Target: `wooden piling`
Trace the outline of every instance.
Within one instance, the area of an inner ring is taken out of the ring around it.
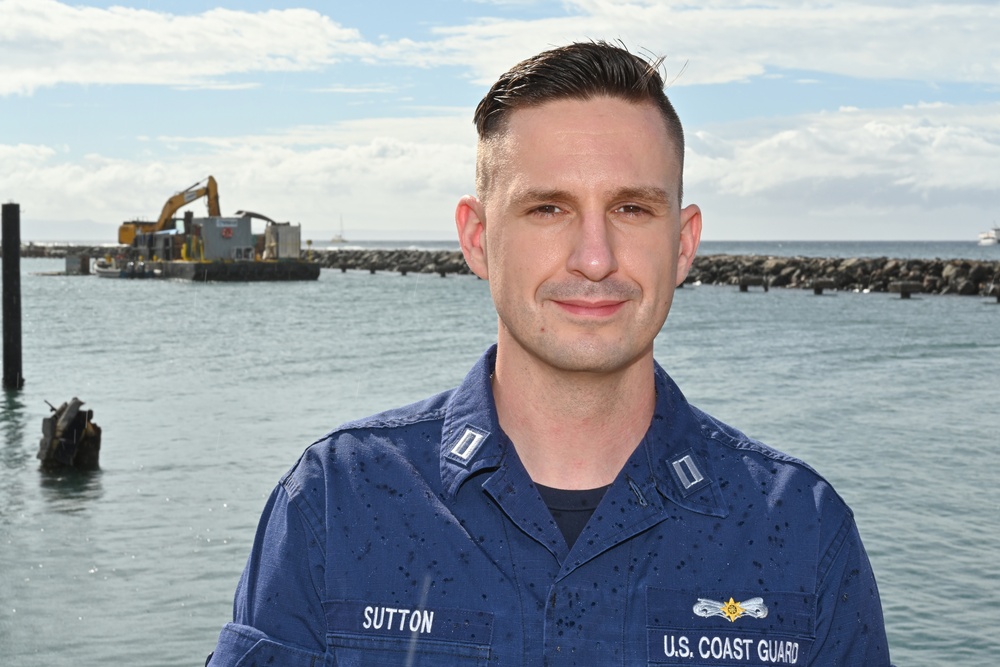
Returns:
[[[748,292],[748,288],[751,286],[762,286],[765,292],[767,292],[769,287],[767,279],[763,276],[751,275],[741,275],[739,279],[739,288],[740,292]]]
[[[22,371],[22,337],[20,267],[20,213],[19,204],[5,202],[2,206],[2,220],[0,230],[2,241],[2,307],[3,329],[3,373],[2,384],[5,389],[22,389],[24,382]]]
[[[914,281],[899,281],[890,283],[889,287],[889,291],[894,293],[898,292],[901,299],[910,299],[912,293],[920,293],[923,291],[923,287],[922,283]]]
[[[812,282],[812,287],[814,295],[822,295],[825,289],[836,289],[836,282],[829,279],[817,279]]]

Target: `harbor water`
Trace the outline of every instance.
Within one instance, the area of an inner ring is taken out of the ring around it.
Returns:
[[[326,271],[314,283],[206,284],[37,275],[63,269],[63,260],[25,259],[21,261],[25,389],[3,394],[0,433],[0,663],[16,667],[96,665],[201,665],[231,613],[232,595],[250,547],[258,516],[275,482],[308,444],[340,422],[420,398],[456,384],[496,335],[488,284],[473,277]],[[995,299],[949,296],[830,293],[776,289],[741,293],[734,287],[687,286],[678,291],[669,320],[656,342],[656,356],[694,404],[772,445],[807,461],[829,479],[853,508],[880,586],[893,660],[898,666],[992,665],[1000,653],[1000,607],[994,599],[1000,575],[1000,435],[997,380],[1000,367],[1000,306]],[[41,471],[35,456],[48,401],[56,405],[74,396],[82,398],[103,430],[100,472],[52,475]]]

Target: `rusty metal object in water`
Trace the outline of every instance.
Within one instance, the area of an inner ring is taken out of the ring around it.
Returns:
[[[43,469],[55,469],[68,467],[84,470],[95,470],[99,468],[99,461],[101,441],[101,428],[92,421],[93,411],[80,409],[84,402],[74,397],[57,408],[49,404],[54,413],[43,419],[42,429],[43,433],[36,458],[41,460]]]

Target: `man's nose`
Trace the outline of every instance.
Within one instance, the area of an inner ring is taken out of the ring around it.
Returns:
[[[568,261],[567,269],[592,281],[600,281],[616,271],[618,267],[614,245],[613,229],[604,210],[583,214],[575,224],[573,246]]]

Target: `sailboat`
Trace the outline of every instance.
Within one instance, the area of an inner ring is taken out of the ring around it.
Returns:
[[[340,231],[334,235],[330,241],[331,244],[341,244],[348,243],[343,233],[343,218],[341,214],[340,219]]]

